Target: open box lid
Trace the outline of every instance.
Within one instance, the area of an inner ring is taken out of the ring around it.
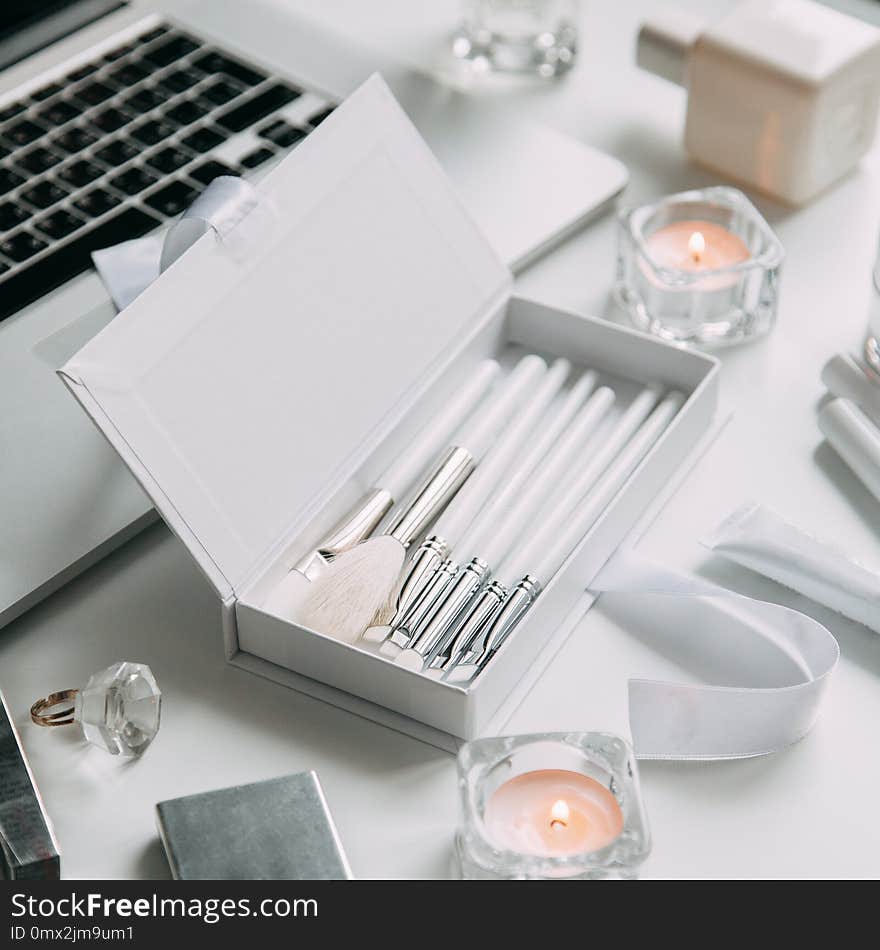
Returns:
[[[510,275],[466,213],[437,162],[380,77],[370,78],[259,184],[260,210],[271,225],[247,230],[247,241],[223,240],[208,232],[59,372],[226,600],[352,459],[365,455],[372,433],[441,356],[509,289]]]

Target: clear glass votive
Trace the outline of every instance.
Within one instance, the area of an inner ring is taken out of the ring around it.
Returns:
[[[715,187],[671,195],[645,206],[620,212],[618,223],[618,252],[615,294],[636,327],[675,343],[698,345],[719,345],[740,342],[766,334],[776,320],[780,272],[784,257],[782,245],[762,215],[739,189]]]
[[[530,74],[551,79],[567,71],[576,61],[578,0],[464,0],[462,22],[453,40],[453,52],[456,57],[470,64],[476,71]]]
[[[465,744],[458,754],[460,821],[456,837],[456,854],[463,879],[561,880],[634,879],[650,851],[650,838],[633,752],[625,740],[611,734],[574,732],[537,734],[476,740]]]

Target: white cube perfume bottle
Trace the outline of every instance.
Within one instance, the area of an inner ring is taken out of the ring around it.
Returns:
[[[880,29],[808,0],[747,0],[714,24],[705,24],[675,10],[661,13],[644,23],[638,35],[637,60],[640,66],[689,89],[684,145],[693,160],[789,204],[803,204],[848,172],[870,148],[876,131],[880,86]]]

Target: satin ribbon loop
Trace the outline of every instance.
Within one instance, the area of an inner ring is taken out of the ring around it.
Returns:
[[[699,685],[635,679],[629,682],[629,713],[634,750],[640,759],[711,760],[752,757],[776,752],[798,741],[812,728],[839,657],[838,642],[821,623],[791,608],[757,600],[668,569],[627,548],[616,552],[589,587],[613,608],[622,610],[641,627],[652,630],[667,649],[701,658],[705,676],[723,681],[723,685]]]
[[[254,212],[267,211],[270,218],[274,216],[252,184],[234,176],[222,176],[213,180],[182,216],[164,233],[158,233],[93,252],[92,258],[98,273],[119,310],[123,309],[209,230],[213,230],[220,241],[224,242],[232,253],[239,253],[265,221],[255,222],[253,230],[243,226],[257,216]]]

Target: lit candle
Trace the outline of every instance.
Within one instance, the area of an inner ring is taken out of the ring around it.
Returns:
[[[646,240],[647,249],[652,260],[657,266],[689,272],[711,271],[729,268],[749,260],[751,255],[747,246],[739,236],[721,225],[707,220],[681,220],[660,228],[649,235]]]
[[[623,813],[614,795],[601,783],[579,772],[555,769],[544,769],[526,772],[506,782],[495,790],[486,805],[484,818],[488,835],[499,848],[545,857],[559,857],[593,852],[605,847],[620,835],[624,826]]]

